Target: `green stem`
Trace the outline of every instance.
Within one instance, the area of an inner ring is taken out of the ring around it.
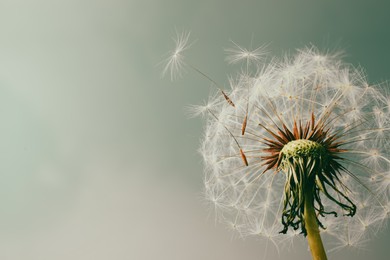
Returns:
[[[327,258],[322,241],[319,230],[315,211],[314,206],[314,200],[313,191],[309,189],[309,191],[305,192],[304,216],[305,222],[305,226],[307,233],[307,238],[313,260],[327,260]]]

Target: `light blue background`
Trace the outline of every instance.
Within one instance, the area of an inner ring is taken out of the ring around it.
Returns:
[[[203,123],[198,119],[187,119],[184,109],[187,105],[200,103],[209,93],[208,83],[196,75],[190,74],[175,82],[160,78],[161,68],[157,65],[173,46],[172,39],[176,30],[189,30],[197,41],[186,57],[219,82],[227,83],[227,73],[233,70],[225,62],[223,49],[230,46],[230,39],[246,47],[268,43],[272,54],[277,56],[312,43],[324,50],[345,50],[345,61],[365,68],[370,83],[380,83],[390,78],[389,66],[390,54],[389,4],[385,1],[308,1],[263,1],[97,0],[0,0],[0,159],[0,259],[16,260],[91,259],[187,259],[263,259],[266,245],[255,239],[242,240],[219,224],[215,224],[211,210],[202,201],[202,163],[197,151]],[[351,250],[329,255],[329,259],[388,259],[390,231],[385,229],[368,243],[365,250]],[[290,250],[280,249],[280,259],[311,259],[303,239]],[[266,259],[278,259],[276,248],[269,244]]]

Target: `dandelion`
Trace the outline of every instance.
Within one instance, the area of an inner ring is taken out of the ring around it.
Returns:
[[[327,259],[323,244],[333,246],[329,251],[338,250],[344,247],[359,247],[384,226],[389,216],[390,153],[388,149],[390,137],[390,123],[389,94],[376,87],[368,84],[362,70],[342,62],[337,54],[321,54],[314,46],[298,50],[296,54],[266,63],[259,59],[252,59],[254,73],[240,72],[235,80],[230,80],[232,92],[221,95],[212,95],[204,106],[192,107],[196,114],[208,115],[200,150],[205,166],[205,195],[216,208],[218,218],[243,236],[250,235],[264,237],[276,245],[289,245],[300,233],[307,238],[313,259]],[[240,56],[233,56],[232,61],[240,60]]]

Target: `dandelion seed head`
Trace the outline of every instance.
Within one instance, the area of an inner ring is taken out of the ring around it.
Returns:
[[[289,244],[299,231],[304,232],[299,213],[292,214],[290,210],[295,210],[287,203],[295,203],[291,191],[285,192],[287,185],[295,185],[293,172],[288,173],[283,156],[287,158],[307,156],[311,158],[321,158],[314,162],[302,161],[314,169],[316,187],[313,191],[318,197],[314,204],[325,239],[332,240],[335,236],[339,244],[334,247],[336,251],[342,247],[359,247],[364,244],[372,231],[383,225],[388,217],[387,197],[376,195],[385,190],[389,193],[388,183],[377,180],[387,178],[390,159],[390,154],[384,146],[390,140],[389,131],[390,124],[384,115],[388,111],[385,94],[367,83],[362,69],[353,67],[342,62],[338,55],[322,54],[313,47],[298,50],[296,55],[287,56],[279,61],[272,60],[269,64],[257,65],[255,75],[248,80],[243,80],[244,74],[230,80],[235,89],[230,97],[237,107],[228,106],[227,102],[213,102],[214,106],[210,109],[218,118],[208,117],[201,151],[203,158],[216,157],[213,167],[219,166],[217,170],[208,172],[207,190],[212,190],[219,195],[219,202],[226,205],[221,221],[228,221],[241,236],[253,235],[271,238],[279,244]],[[242,61],[249,57],[249,52],[242,48],[229,58],[231,62]],[[226,128],[230,130],[248,159],[248,165],[243,164],[237,144],[227,132]],[[240,133],[245,114],[249,114],[245,134]],[[210,170],[209,160],[205,160],[205,167]],[[299,166],[299,160],[290,163]],[[221,101],[221,97],[215,96],[215,100]]]
[[[390,152],[387,148],[390,143],[390,92],[386,87],[369,84],[363,69],[344,63],[339,53],[321,52],[312,45],[280,58],[264,59],[266,53],[264,46],[254,49],[246,49],[233,42],[233,47],[226,50],[228,63],[244,62],[247,70],[228,77],[231,90],[225,91],[209,77],[196,69],[194,70],[210,80],[217,88],[202,105],[190,106],[188,110],[192,116],[201,116],[205,118],[205,127],[199,150],[204,162],[204,195],[214,207],[217,219],[242,236],[260,236],[278,247],[292,245],[293,241],[306,234],[302,195],[308,192],[312,195],[312,203],[320,229],[326,243],[332,244],[334,252],[346,247],[359,248],[365,245],[369,238],[385,226],[390,216]],[[176,41],[176,48],[167,61],[164,73],[170,72],[172,77],[184,64],[182,53],[188,46],[189,34],[182,34]]]

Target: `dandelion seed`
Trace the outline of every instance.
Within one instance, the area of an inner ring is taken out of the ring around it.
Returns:
[[[242,160],[246,166],[248,166],[248,162],[246,156],[242,150],[241,148],[240,150],[240,155],[242,159]]]
[[[241,131],[241,135],[244,135],[245,133],[247,123],[247,119],[248,115],[246,114],[243,121]]]
[[[235,107],[235,105],[232,101],[222,89],[221,92],[225,99],[228,103],[230,105],[233,107]]]
[[[180,33],[176,32],[176,38],[172,39],[175,41],[175,49],[168,54],[168,58],[166,58],[165,62],[165,66],[163,70],[162,75],[165,76],[166,74],[170,74],[171,81],[179,77],[181,77],[183,71],[183,67],[187,64],[184,61],[184,57],[183,52],[189,48],[189,47],[193,44],[189,43],[190,32],[184,32]]]
[[[209,110],[213,110],[214,106],[216,106],[220,102],[217,97],[221,94],[214,92],[216,91],[212,91],[209,95],[209,98],[200,105],[188,105],[185,109],[187,114],[189,118],[193,118],[195,117],[202,116],[202,117],[206,116]],[[225,100],[222,102],[226,102]]]
[[[240,46],[236,43],[233,41],[230,42],[234,45],[232,46],[234,47],[225,49],[226,53],[228,54],[226,60],[231,64],[233,64],[244,61],[247,65],[260,63],[264,58],[264,56],[269,53],[266,50],[266,46],[264,45],[259,47],[252,50],[244,48]]]

